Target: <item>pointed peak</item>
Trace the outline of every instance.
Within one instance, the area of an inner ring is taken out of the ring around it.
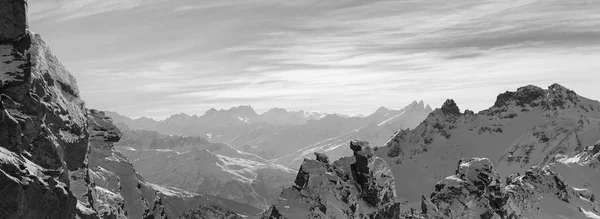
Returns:
[[[425,108],[425,110],[429,112],[433,111],[432,107],[431,107],[428,103]]]
[[[460,109],[459,108],[453,99],[447,99],[444,103],[441,109],[443,113],[450,115],[458,116],[461,115]]]
[[[385,107],[382,106],[378,108],[373,114],[386,114],[390,112],[390,109],[389,109]]]
[[[549,87],[550,92],[551,91],[562,91],[560,90],[569,91],[573,91],[557,83],[555,83],[551,85]]]

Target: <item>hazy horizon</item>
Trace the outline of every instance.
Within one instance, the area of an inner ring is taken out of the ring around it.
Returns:
[[[438,109],[446,99],[454,99],[460,108],[479,111],[493,105],[497,94],[530,84],[545,88],[554,83],[559,83],[586,97],[598,100],[597,83],[600,79],[600,14],[600,4],[589,0],[560,1],[512,0],[425,0],[421,1],[395,0],[364,1],[352,0],[295,1],[265,0],[177,0],[173,1],[153,0],[29,0],[30,29],[42,35],[61,61],[77,79],[81,93],[90,108],[114,111],[130,117],[146,117],[162,119],[176,113],[202,114],[210,108],[223,109],[241,105],[251,105],[258,113],[274,108],[354,115],[371,113],[381,106],[399,110],[416,99]]]

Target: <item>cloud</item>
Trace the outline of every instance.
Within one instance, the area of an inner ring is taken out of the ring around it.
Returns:
[[[75,1],[61,0],[34,0],[29,2],[29,19],[33,22],[46,19],[55,19],[61,21],[74,19],[84,17],[115,11],[132,9],[142,4],[143,0],[79,0]]]
[[[59,57],[78,79],[80,88],[89,105],[95,108],[116,110],[126,115],[163,118],[177,112],[200,113],[209,108],[227,108],[232,106],[252,104],[259,111],[274,107],[330,112],[369,114],[380,105],[398,109],[415,100],[423,100],[437,107],[447,98],[454,98],[462,108],[478,110],[492,105],[498,93],[528,84],[544,86],[558,82],[599,100],[591,82],[600,80],[595,72],[600,71],[600,37],[596,29],[600,28],[600,4],[593,1],[493,0],[404,1],[392,0],[363,1],[353,0],[237,0],[168,1],[156,0],[137,1],[99,0],[39,0],[30,2],[31,26],[47,40]]]

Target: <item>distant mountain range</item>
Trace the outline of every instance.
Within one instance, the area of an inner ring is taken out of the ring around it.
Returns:
[[[382,107],[372,114],[365,117],[354,117],[338,114],[330,114],[300,111],[287,111],[283,109],[276,108],[259,115],[249,106],[234,107],[228,110],[219,110],[211,109],[201,116],[182,114],[177,114],[161,121],[145,118],[132,119],[111,111],[107,113],[121,129],[157,131],[162,134],[173,135],[202,137],[213,143],[223,143],[240,150],[256,154],[266,159],[279,158],[302,150],[329,151],[334,150],[349,139],[368,140],[382,145],[396,130],[416,127],[432,110],[422,102],[415,102],[401,110],[392,110]],[[296,160],[292,163],[280,162],[282,164],[298,168],[300,162]],[[124,141],[128,139],[125,135]]]
[[[382,146],[398,130],[416,127],[432,110],[422,102],[415,102],[400,110],[393,110],[382,107],[367,117],[352,117],[334,114],[291,112],[281,109],[273,109],[258,116],[250,106],[235,107],[228,110],[209,110],[203,116],[191,116],[183,114],[174,115],[163,121],[157,121],[146,118],[132,119],[113,113],[108,113],[123,134],[115,149],[126,156],[133,164],[136,170],[142,174],[148,182],[184,191],[223,198],[250,205],[256,208],[265,209],[275,202],[277,197],[283,188],[290,185],[304,157],[311,157],[314,152],[320,152],[335,159],[352,154],[346,146],[351,139],[367,140]],[[193,135],[189,136],[172,134],[179,132],[173,130],[181,130]]]

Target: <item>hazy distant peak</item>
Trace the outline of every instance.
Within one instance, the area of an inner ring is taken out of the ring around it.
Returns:
[[[271,108],[271,109],[264,113],[262,114],[269,113],[287,113],[288,111],[286,109],[282,108]]]
[[[384,115],[390,112],[391,110],[385,107],[382,106],[378,108],[373,114],[374,115]]]

